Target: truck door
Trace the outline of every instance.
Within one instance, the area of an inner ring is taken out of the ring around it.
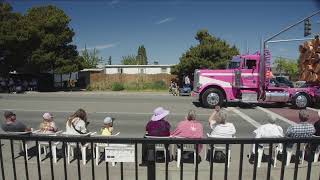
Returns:
[[[259,76],[256,60],[245,59],[243,63],[242,64],[242,72],[241,76],[243,85],[243,88],[258,88]]]

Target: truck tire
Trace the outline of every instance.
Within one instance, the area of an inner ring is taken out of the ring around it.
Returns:
[[[216,106],[220,106],[222,105],[224,101],[224,97],[222,92],[218,89],[212,88],[208,88],[203,94],[201,98],[202,103],[204,107],[210,108],[214,108]]]
[[[295,108],[300,109],[304,109],[309,106],[310,102],[309,98],[306,94],[300,93],[294,96],[292,104],[293,104]]]

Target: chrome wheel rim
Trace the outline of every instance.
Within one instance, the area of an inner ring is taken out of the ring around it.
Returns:
[[[220,98],[218,94],[216,93],[210,93],[207,97],[207,101],[209,105],[214,106],[218,105]]]
[[[297,96],[296,101],[296,106],[300,108],[303,108],[307,106],[307,104],[308,100],[307,100],[306,96],[302,95],[298,95],[300,96]]]

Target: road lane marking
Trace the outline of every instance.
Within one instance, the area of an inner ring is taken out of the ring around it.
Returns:
[[[278,114],[264,108],[257,106],[256,108],[260,110],[265,112],[266,113],[274,116],[280,120],[281,120],[291,125],[295,125],[296,123],[292,121],[291,121],[288,119],[282,116],[281,116]]]
[[[257,128],[261,126],[261,124],[257,122],[253,119],[248,116],[237,109],[233,107],[228,107],[228,109],[232,111],[238,115],[243,119],[252,125]]]
[[[308,110],[310,110],[318,112],[320,111],[320,109],[310,108],[312,107],[307,107]]]
[[[75,111],[61,111],[57,110],[53,111],[49,110],[35,110],[17,109],[0,109],[0,111],[12,111],[29,112],[43,112],[60,113],[72,113]],[[135,112],[111,112],[113,111],[107,112],[101,112],[87,111],[88,113],[105,114],[124,114],[141,115],[152,115],[152,112],[143,113]],[[208,119],[211,114],[212,113],[199,113],[196,115],[203,116],[208,116]],[[186,115],[186,113],[170,113],[170,115]]]

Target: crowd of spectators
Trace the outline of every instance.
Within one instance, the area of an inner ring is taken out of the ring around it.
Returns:
[[[16,78],[11,78],[13,77],[8,78],[0,77],[0,92],[17,93],[19,93],[27,91],[33,91],[37,90],[38,83],[36,79],[33,79],[35,78],[29,80]]]
[[[146,124],[145,131],[145,137],[155,136],[158,137],[194,138],[204,138],[204,129],[202,123],[197,120],[196,113],[194,110],[190,110],[184,119],[178,123],[176,129],[172,131],[171,126],[167,118],[170,112],[162,107],[158,107],[154,111],[150,121]],[[309,115],[306,110],[299,110],[299,116],[300,122],[289,127],[285,133],[282,128],[278,125],[276,123],[277,118],[271,115],[268,116],[268,123],[260,126],[255,130],[253,132],[255,138],[279,138],[283,137],[296,138],[303,138],[310,137],[314,135],[319,136],[320,134],[320,110],[319,113],[319,120],[314,125],[308,123]],[[208,135],[213,138],[235,138],[236,128],[232,123],[226,122],[227,118],[227,112],[218,106],[216,106],[208,120],[209,121],[209,125],[212,130]],[[66,134],[72,134],[76,135],[89,133],[87,127],[89,123],[87,119],[87,115],[84,109],[79,109],[66,119]],[[5,111],[4,114],[5,121],[0,125],[4,132],[14,132],[33,131],[29,127],[16,119],[16,114],[10,111]],[[54,117],[49,113],[43,113],[43,120],[40,124],[39,129],[41,133],[53,133],[58,131],[58,130],[53,119]],[[100,131],[100,135],[110,136],[113,132],[113,123],[114,119],[110,117],[106,117],[103,121],[103,126]],[[146,155],[147,147],[143,144],[142,151],[142,166],[147,161],[145,155]],[[201,150],[203,145],[199,145],[199,153]],[[254,152],[254,146],[251,151]]]

